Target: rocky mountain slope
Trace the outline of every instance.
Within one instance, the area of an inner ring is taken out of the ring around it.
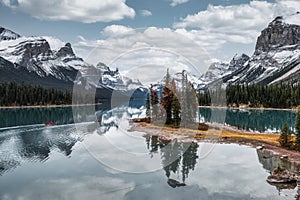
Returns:
[[[16,39],[20,37],[22,37],[18,34],[14,33],[14,32],[4,28],[0,26],[0,41],[5,40],[9,40]]]
[[[298,13],[288,17],[277,17],[263,30],[257,40],[254,54],[250,57],[243,55],[239,57],[235,57],[230,63],[216,63],[212,64],[206,74],[199,80],[199,86],[204,87],[222,81],[225,85],[232,84],[241,84],[245,83],[252,84],[256,83],[261,84],[273,84],[281,82],[297,82],[300,78],[300,28],[299,24],[294,24],[298,21],[294,19],[300,18],[300,14]]]
[[[220,78],[233,75],[236,73],[239,73],[239,70],[248,62],[250,58],[249,56],[245,54],[240,54],[242,55],[235,55],[229,63],[219,62],[214,63],[210,65],[207,72],[200,78],[200,82],[198,86],[198,88],[201,88],[205,87],[211,83],[212,83],[219,80]]]
[[[75,54],[70,43],[56,50],[51,49],[49,43],[45,38],[39,37],[23,37],[7,29],[0,27],[0,82],[7,81],[15,81],[19,83],[23,82],[48,87],[72,89],[74,83],[81,85],[86,89],[93,88],[99,88],[111,91],[116,90],[122,92],[138,89],[142,92],[146,90],[139,81],[122,76],[118,70],[112,70],[104,64],[100,63],[96,66],[90,65],[80,58]],[[263,30],[257,40],[254,54],[250,57],[244,54],[237,55],[228,63],[213,63],[205,74],[199,77],[188,74],[188,78],[196,88],[201,89],[221,81],[224,85],[249,83],[272,84],[282,82],[297,82],[300,78],[300,26],[296,23],[298,18],[300,18],[300,13],[287,17],[277,17]],[[173,76],[180,81],[181,72]]]
[[[56,50],[50,48],[49,42],[44,37],[22,37],[18,34],[10,30],[0,27],[0,82],[13,81],[20,83],[24,82],[33,85],[40,85],[48,88],[73,89],[73,84],[81,85],[86,90],[93,88],[100,89],[103,94],[108,93],[102,90],[109,90],[108,94],[113,90],[124,92],[138,88],[144,89],[139,81],[135,81],[121,75],[118,70],[114,71],[104,64],[100,63],[96,66],[91,65],[86,62],[75,54],[70,43],[67,43],[62,47]]]
[[[69,43],[68,43],[63,47],[56,51],[51,49],[47,40],[40,37],[21,37],[17,34],[5,29],[6,30],[1,32],[7,32],[11,33],[11,37],[5,37],[5,39],[0,41],[0,82],[9,81],[14,81],[19,83],[23,82],[36,85],[41,85],[46,87],[66,89],[71,89],[74,81],[79,71],[77,71],[83,67],[89,67],[89,65],[80,58],[76,57]]]

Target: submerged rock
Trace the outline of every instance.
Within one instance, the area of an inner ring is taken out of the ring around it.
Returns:
[[[275,184],[281,184],[296,183],[297,181],[297,176],[294,174],[285,169],[278,167],[278,168],[274,170],[272,174],[267,178],[267,182]]]
[[[179,181],[172,179],[168,179],[167,183],[168,183],[169,186],[173,187],[173,188],[182,186],[186,186],[186,184],[184,183],[180,183]]]

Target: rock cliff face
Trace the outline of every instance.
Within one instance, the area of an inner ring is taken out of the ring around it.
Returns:
[[[271,50],[275,50],[279,48],[284,46],[288,48],[291,44],[295,49],[295,45],[300,45],[300,26],[298,25],[291,24],[287,24],[284,20],[282,16],[278,16],[280,17],[277,17],[271,22],[267,28],[262,31],[260,36],[258,37],[255,50],[255,54],[258,54],[262,52],[267,52]]]
[[[55,54],[59,57],[74,56],[75,56],[75,55],[72,48],[70,43],[65,43],[67,44],[63,47],[59,49],[59,51]]]

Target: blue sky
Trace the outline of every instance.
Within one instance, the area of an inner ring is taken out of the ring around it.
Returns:
[[[300,10],[299,0],[269,0],[265,1],[235,0],[114,0],[91,0],[86,2],[78,0],[71,1],[63,0],[44,1],[40,0],[1,0],[0,9],[0,26],[8,28],[24,36],[51,36],[57,38],[63,42],[71,42],[75,50],[79,55],[84,57],[88,55],[90,48],[95,47],[100,44],[106,44],[118,46],[116,38],[120,37],[126,41],[130,41],[137,37],[137,33],[144,34],[148,27],[156,27],[155,31],[160,30],[165,31],[169,38],[173,37],[172,33],[180,33],[182,37],[186,37],[195,42],[208,52],[210,58],[215,59],[228,61],[237,53],[243,53],[252,54],[255,44],[256,39],[262,29],[266,27],[271,20],[278,15],[290,15]],[[124,34],[124,31],[131,31],[137,28],[144,28],[139,31],[136,31],[132,34]],[[141,37],[144,43],[148,43],[149,37]],[[183,45],[179,41],[173,40],[176,44],[178,41],[178,49]],[[68,2],[72,2],[71,6]]]

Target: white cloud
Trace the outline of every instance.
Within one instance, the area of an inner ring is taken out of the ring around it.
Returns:
[[[134,34],[135,32],[135,30],[129,27],[124,26],[120,25],[113,25],[105,27],[101,33],[102,35],[110,37],[118,37]]]
[[[224,6],[217,6],[209,5],[207,10],[198,12],[197,14],[187,16],[174,24],[174,28],[186,28],[188,27],[196,29],[209,37],[220,40],[223,40],[227,42],[233,42],[247,44],[255,42],[255,41],[261,30],[267,26],[269,22],[279,15],[290,15],[300,10],[300,2],[297,0],[278,0],[274,3],[270,3],[266,1],[251,1],[247,4]]]
[[[148,10],[142,10],[141,9],[140,14],[145,17],[150,16],[152,16],[152,12]]]
[[[132,30],[128,27],[122,27],[119,25],[115,28],[116,25],[106,27],[102,32],[103,36],[108,36],[107,32],[115,32],[105,39],[92,41],[89,41],[81,37],[78,43],[74,46],[77,52],[80,52],[76,49],[83,49],[85,48],[90,50],[89,56],[85,60],[90,63],[95,64],[102,62],[114,68],[118,67],[120,71],[125,73],[132,78],[139,79],[142,81],[150,82],[148,75],[148,72],[154,70],[157,76],[156,78],[160,80],[167,68],[174,72],[179,72],[184,69],[192,72],[199,76],[206,71],[209,65],[208,63],[211,59],[204,48],[205,46],[200,42],[198,43],[179,31],[168,28],[162,28],[150,27],[143,30],[139,29],[129,32],[132,34],[118,34],[128,29]]]
[[[89,0],[88,2],[80,0],[75,0],[71,1],[67,0],[55,0],[51,1],[43,0],[16,0],[16,2],[12,4],[12,1],[6,0],[2,0],[3,4],[15,10],[19,10],[23,12],[27,13],[38,19],[55,20],[64,20],[77,21],[86,23],[103,22],[108,22],[122,19],[126,17],[134,18],[135,14],[134,9],[126,5],[126,0]]]
[[[127,193],[135,188],[134,182],[130,182],[119,178],[109,177],[99,177],[95,176],[82,176],[74,178],[70,178],[42,179],[38,179],[34,181],[28,183],[23,187],[18,189],[18,191],[12,195],[13,194],[7,194],[7,199],[40,199],[42,195],[46,199],[71,199],[76,200],[87,199],[123,199]],[[31,188],[35,188],[35,190],[29,189]]]
[[[173,7],[174,7],[180,4],[186,3],[190,0],[171,0],[170,6],[171,5]]]
[[[256,40],[262,30],[278,15],[290,15],[300,9],[300,2],[297,0],[278,0],[274,3],[270,3],[265,1],[251,1],[247,4],[224,6],[217,6],[209,5],[206,11],[201,11],[194,15],[189,15],[178,22],[174,24],[174,28],[161,28],[151,27],[141,30],[135,30],[129,27],[117,25],[107,26],[101,33],[106,39],[91,41],[87,41],[82,37],[75,47],[78,49],[89,49],[96,48],[90,55],[98,55],[88,57],[93,64],[101,61],[108,64],[121,55],[125,71],[128,66],[174,66],[183,66],[175,55],[181,55],[189,60],[194,65],[201,68],[202,73],[210,61],[218,55],[224,54],[221,58],[228,57],[229,60],[235,53],[241,53],[246,49],[235,49],[236,52],[228,51],[233,54],[229,56],[225,49],[234,46],[240,48],[249,47],[253,48]],[[158,48],[154,51],[148,48]],[[117,67],[122,68],[121,63]],[[162,70],[156,68],[157,72]],[[293,20],[297,20],[294,15]],[[162,51],[156,50],[158,49],[164,49]],[[221,50],[226,52],[220,53]],[[137,49],[141,50],[135,51]]]

